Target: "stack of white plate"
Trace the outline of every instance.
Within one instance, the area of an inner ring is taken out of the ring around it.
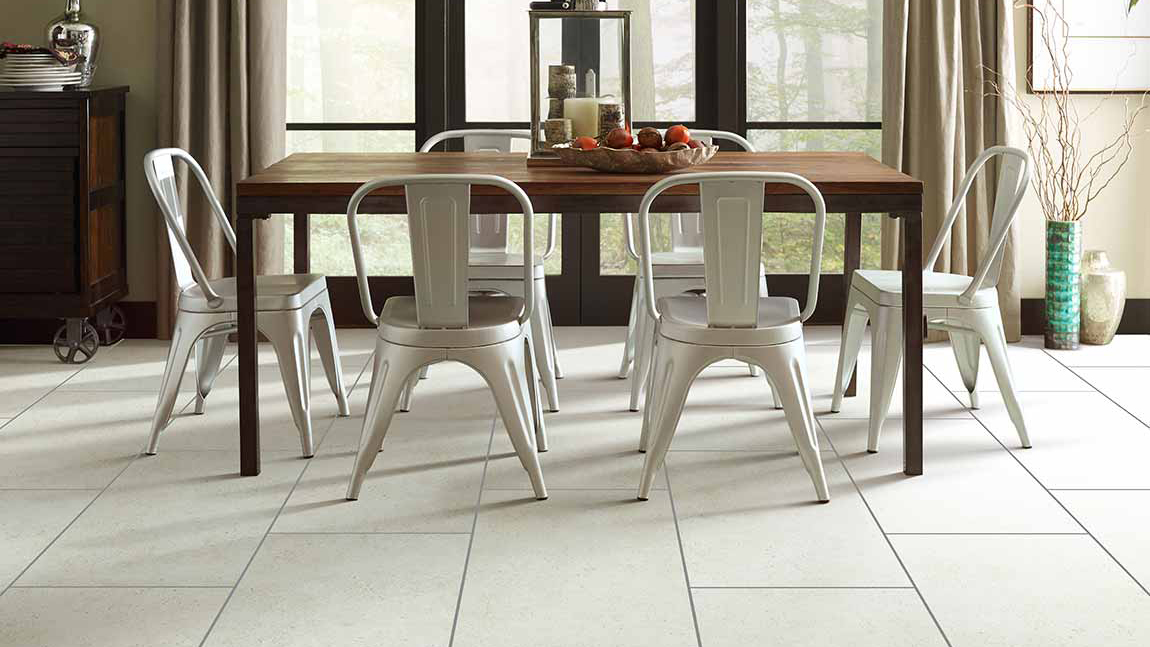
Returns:
[[[65,86],[75,85],[81,83],[82,75],[74,65],[63,65],[52,55],[45,53],[10,53],[0,61],[0,87],[24,90],[61,90]]]

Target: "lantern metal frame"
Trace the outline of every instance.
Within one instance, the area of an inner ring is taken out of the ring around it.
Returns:
[[[631,106],[631,10],[529,10],[530,23],[531,123],[532,141],[528,162],[559,163],[558,155],[550,150],[543,137],[542,93],[540,51],[540,24],[542,20],[567,19],[616,20],[621,21],[620,65],[622,93],[623,119],[627,129],[631,128],[632,121]]]

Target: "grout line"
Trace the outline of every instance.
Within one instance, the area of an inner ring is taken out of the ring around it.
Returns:
[[[1072,368],[1064,365],[1062,366],[1088,386],[1095,392],[1101,395],[1145,427],[1150,428],[1150,425],[1118,402],[1108,394],[1103,391]]]
[[[1074,492],[1079,491],[1090,492],[1094,491],[1103,492],[1113,491],[1114,492],[1133,492],[1150,491],[1150,488],[1063,488],[1051,487],[1053,488],[1046,488],[1051,492],[1065,491]]]
[[[436,536],[469,535],[472,533],[463,531],[451,532],[446,531],[438,532],[398,531],[273,531],[267,534],[274,535],[293,536],[332,535],[404,535],[427,536]]]
[[[887,532],[887,536],[1083,536],[1088,533],[1084,532]]]
[[[1110,557],[1119,568],[1146,594],[1150,597],[1150,590],[1137,579],[1102,543],[1069,509],[1023,462],[1014,451],[1013,451],[1003,443],[977,415],[973,416],[995,442],[1005,449],[1016,462],[1054,501],[1057,505],[1063,509],[1070,518],[1082,528],[1086,536],[1090,537],[1106,555]],[[1055,358],[1051,357],[1058,365],[1077,376],[1077,374],[1072,370],[1058,362]],[[1109,399],[1109,397],[1091,385],[1096,391]],[[957,401],[958,396],[954,396]],[[1083,379],[1083,382],[1089,383]]]
[[[267,539],[282,513],[311,464],[311,459],[308,459],[277,510],[267,529],[248,560],[235,583],[230,589],[225,599],[199,643],[199,647],[203,647],[229,604],[239,586]],[[339,417],[332,419],[328,424],[324,434],[316,444],[315,453],[318,454],[331,429]],[[355,388],[362,376],[362,370],[351,386],[349,392]]]
[[[823,427],[816,417],[816,425],[830,444],[835,456],[883,537],[895,558],[935,625],[944,641],[950,647],[954,647],[939,620],[912,576],[890,538],[890,535],[886,532],[862,490],[858,485],[845,461],[838,452],[829,434]],[[927,369],[924,364],[924,373],[941,382],[934,374]]]
[[[159,589],[163,590],[174,589],[187,589],[200,590],[204,589],[213,590],[230,590],[231,587],[224,585],[13,585],[9,589],[23,589],[27,590],[46,589],[82,590],[93,589],[126,589],[130,590],[143,589]]]
[[[741,586],[735,585],[729,586],[725,586],[707,585],[690,587],[695,590],[844,590],[848,591],[853,590],[914,590],[915,586],[801,586]]]
[[[101,488],[65,487],[58,488],[48,487],[0,487],[0,493],[5,492],[81,492],[85,491],[92,492],[102,492]]]
[[[669,474],[670,466],[664,459],[663,474],[667,489],[668,500],[670,504],[683,571],[691,613],[697,641],[699,647],[703,645],[700,628],[689,575],[677,512],[672,493]]]
[[[457,601],[452,623],[448,646],[450,647],[454,644],[465,586],[467,573],[471,556],[486,479],[493,445],[495,430],[500,421],[500,417],[497,413],[492,420],[488,446],[485,456],[484,465],[477,496],[471,531],[462,572]]]

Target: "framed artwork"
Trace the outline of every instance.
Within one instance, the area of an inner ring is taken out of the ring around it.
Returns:
[[[1072,71],[1071,92],[1084,94],[1139,93],[1150,91],[1150,0],[1144,0],[1130,8],[1128,0],[1031,0],[1033,6],[1028,8],[1027,75],[1028,88],[1033,94],[1052,90],[1051,75],[1053,61],[1043,40],[1044,32],[1055,35],[1056,42],[1060,41],[1063,27],[1068,35],[1065,51],[1069,67]],[[1062,57],[1062,48],[1058,44],[1056,56]],[[1059,13],[1065,21],[1065,26],[1056,18]]]

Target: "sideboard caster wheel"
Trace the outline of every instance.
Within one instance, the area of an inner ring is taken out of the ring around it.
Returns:
[[[126,329],[126,316],[120,307],[113,305],[97,313],[95,327],[98,333],[101,346],[110,346],[116,344],[125,337]]]
[[[70,318],[57,330],[53,342],[53,350],[60,361],[67,364],[84,364],[94,357],[100,346],[100,338],[95,328],[86,319],[78,318]]]

